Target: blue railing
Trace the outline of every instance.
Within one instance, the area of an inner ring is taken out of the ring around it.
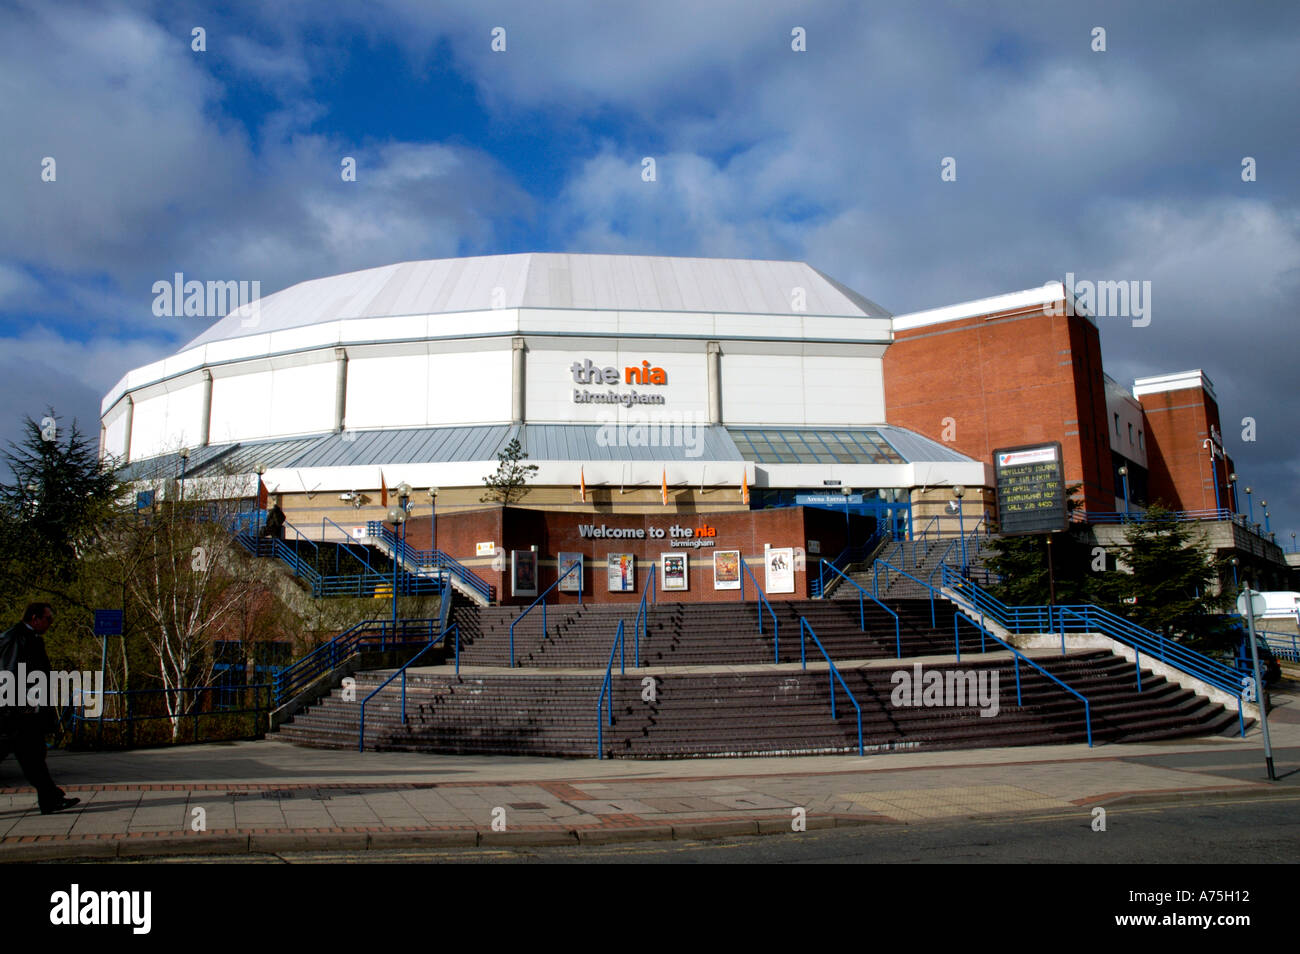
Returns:
[[[395,558],[420,570],[431,570],[440,578],[444,573],[454,576],[463,586],[481,596],[487,604],[493,600],[493,587],[475,572],[454,558],[440,550],[415,550],[402,540],[382,521],[367,521],[366,534],[382,541],[388,546]]]
[[[746,573],[752,582],[756,593],[756,605],[758,612],[758,631],[761,636],[763,632],[763,619],[762,612],[765,607],[771,616],[774,635],[774,662],[779,663],[779,624],[775,613],[770,603],[759,586],[756,578],[741,555],[740,560],[741,575],[741,602],[745,601],[744,583]]]
[[[954,615],[954,631],[956,631],[957,617],[961,617],[981,631],[983,647],[983,637],[994,640],[1013,654],[1015,671],[1017,696],[1017,707],[1023,707],[1019,663],[1023,661],[1079,699],[1084,704],[1088,746],[1092,748],[1093,742],[1089,701],[1080,693],[1024,655],[1018,650],[992,633],[981,623],[976,621],[959,609]],[[958,661],[960,656],[958,651]]]
[[[886,560],[877,558],[873,564],[873,591],[878,597],[878,573],[881,566],[886,567],[886,579],[885,584],[887,588],[890,584],[887,574],[890,570],[915,582],[926,589],[929,594],[930,607],[932,620],[932,627],[937,627],[935,608],[935,588],[928,583],[894,566]]]
[[[542,607],[543,619],[542,635],[546,640],[550,638],[548,630],[546,597],[551,591],[556,589],[563,580],[576,570],[580,573],[579,579],[578,602],[581,607],[583,603],[582,584],[581,575],[583,564],[579,562],[572,565],[549,586],[520,614],[511,622],[509,634],[510,660],[511,669],[515,667],[514,638],[515,626],[535,607],[540,603]]]
[[[391,646],[431,641],[434,634],[434,619],[399,620],[395,628],[391,619],[373,619],[360,622],[277,673],[273,683],[272,706],[278,708],[289,701],[323,675],[333,671],[354,654],[361,652],[363,646],[373,646],[377,641],[380,652]]]
[[[1065,653],[1065,632],[1097,632],[1134,649],[1140,674],[1140,653],[1144,653],[1237,699],[1241,731],[1244,736],[1243,688],[1234,669],[1162,635],[1153,632],[1092,604],[1009,607],[945,565],[943,569],[944,585],[952,588],[979,613],[992,619],[1008,631],[1015,633],[1060,633],[1062,653]]]
[[[828,564],[836,569],[845,570],[852,563],[862,561],[879,546],[885,535],[884,531],[877,530],[864,544],[847,547]],[[827,561],[818,560],[818,576],[810,580],[811,597],[816,598],[824,598],[827,583],[826,576]]]
[[[327,525],[333,527],[341,533],[343,538],[341,541],[336,541],[335,562],[335,572],[339,574],[339,566],[338,559],[340,550],[346,553],[364,566],[366,571],[372,573],[380,573],[378,569],[371,565],[367,557],[367,552],[363,545],[359,551],[354,551],[349,530],[341,526],[328,517],[322,517],[321,532],[321,540],[326,541]]]
[[[406,707],[407,670],[427,652],[444,640],[450,634],[454,634],[453,644],[455,648],[455,671],[459,676],[459,635],[458,624],[455,624],[430,642],[371,692],[361,703],[359,719],[359,732],[358,751],[364,753],[365,731],[365,711],[367,703],[399,675],[401,676],[401,704],[400,709],[402,724],[407,724]]]
[[[1072,519],[1077,522],[1108,524],[1113,523],[1143,522],[1148,518],[1144,511],[1119,512],[1077,511]],[[1212,520],[1231,520],[1239,515],[1226,508],[1168,512],[1168,515],[1180,522],[1186,522]]]
[[[639,643],[640,635],[644,632],[648,636],[648,620],[649,606],[646,599],[653,595],[652,603],[657,607],[657,593],[655,589],[655,584],[657,565],[651,564],[647,579],[640,602],[634,627],[635,663],[636,668],[640,668],[639,653]]]
[[[829,673],[829,683],[832,721],[837,721],[835,694],[835,682],[838,681],[856,710],[857,714],[858,752],[859,756],[864,755],[862,725],[862,713],[860,705],[846,684],[837,668],[805,617],[800,616],[800,652],[802,669],[806,672],[805,633],[811,637],[827,662]]]
[[[844,580],[858,589],[859,593],[860,628],[866,632],[865,619],[865,598],[870,598],[889,614],[893,617],[895,625],[896,645],[896,656],[901,659],[901,628],[899,615],[882,602],[875,596],[846,574],[839,570],[835,570]]]
[[[1300,641],[1295,634],[1281,633],[1263,630],[1256,628],[1256,637],[1279,659],[1285,659],[1291,662],[1300,662]]]
[[[625,620],[619,619],[616,634],[611,650],[598,701],[597,738],[598,759],[604,759],[603,744],[604,707],[607,696],[609,701],[609,725],[614,726],[612,675],[612,668],[615,651],[619,653],[620,675],[625,675],[625,665],[624,650]]]

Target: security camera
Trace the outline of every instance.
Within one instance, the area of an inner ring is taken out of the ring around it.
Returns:
[[[352,501],[355,497],[355,492],[346,492],[339,495],[339,499],[342,501]]]

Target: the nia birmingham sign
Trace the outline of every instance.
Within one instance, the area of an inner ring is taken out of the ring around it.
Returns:
[[[1000,529],[1002,534],[1026,534],[1059,532],[1066,529],[1068,518],[1064,481],[1061,447],[1059,442],[1029,445],[994,450],[995,473]]]

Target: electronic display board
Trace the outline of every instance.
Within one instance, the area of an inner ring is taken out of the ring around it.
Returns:
[[[1060,442],[998,449],[993,452],[1000,528],[1002,534],[1025,534],[1058,532],[1066,529],[1068,517]]]

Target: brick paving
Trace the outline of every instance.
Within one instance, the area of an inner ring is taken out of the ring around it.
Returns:
[[[1229,791],[1246,797],[1274,790],[1263,778],[1260,736],[1256,729],[1244,739],[1228,737],[1090,748],[1080,745],[798,758],[607,761],[324,751],[299,748],[275,740],[118,753],[50,753],[52,774],[83,805],[62,814],[41,816],[12,759],[0,764],[0,861],[180,854],[383,848],[419,845],[575,844],[791,831],[798,815],[808,829],[867,824],[914,824],[958,818],[1078,811],[1122,799]],[[1300,757],[1300,722],[1275,718],[1270,726],[1279,766]],[[1300,700],[1283,695],[1279,711],[1294,712]],[[1300,785],[1300,772],[1278,784]]]

